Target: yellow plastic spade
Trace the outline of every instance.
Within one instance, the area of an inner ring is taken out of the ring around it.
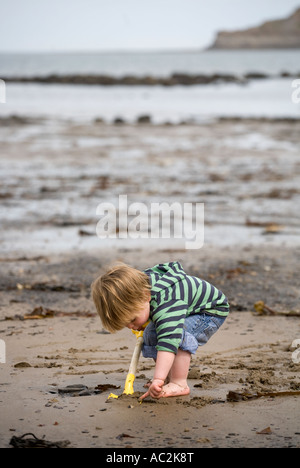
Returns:
[[[148,324],[150,322],[148,321],[147,323],[143,325],[143,329],[140,331],[131,330],[136,335],[137,339],[136,343],[132,357],[129,369],[125,383],[124,391],[123,393],[127,395],[130,395],[134,393],[133,384],[134,384],[135,376],[139,359],[143,343],[143,336],[144,330]]]

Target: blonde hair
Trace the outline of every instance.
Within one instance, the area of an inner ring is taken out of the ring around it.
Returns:
[[[91,286],[92,292],[92,297],[104,328],[113,333],[122,329],[128,325],[136,316],[137,309],[141,307],[145,301],[150,300],[150,294],[151,288],[149,279],[146,273],[140,271],[125,264],[121,263],[116,265],[108,270],[94,281]]]

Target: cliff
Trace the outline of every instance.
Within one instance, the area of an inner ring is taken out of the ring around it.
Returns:
[[[265,22],[262,25],[245,30],[235,31],[219,31],[215,41],[209,49],[252,49],[287,48],[300,48],[300,7],[289,17],[285,19]]]

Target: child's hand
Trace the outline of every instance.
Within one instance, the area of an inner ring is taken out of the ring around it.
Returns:
[[[154,379],[151,384],[148,391],[143,395],[139,398],[142,400],[149,396],[150,396],[157,399],[160,398],[160,394],[162,393],[162,388],[164,384],[164,380],[158,379]]]

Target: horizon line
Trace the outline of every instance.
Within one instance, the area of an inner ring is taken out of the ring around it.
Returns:
[[[0,54],[80,54],[78,53],[87,54],[137,54],[141,53],[152,54],[184,53],[197,53],[205,51],[208,49],[208,46],[204,46],[202,47],[191,47],[177,48],[151,49],[111,49],[76,49],[72,50],[68,49],[62,50],[6,50],[0,50]]]

